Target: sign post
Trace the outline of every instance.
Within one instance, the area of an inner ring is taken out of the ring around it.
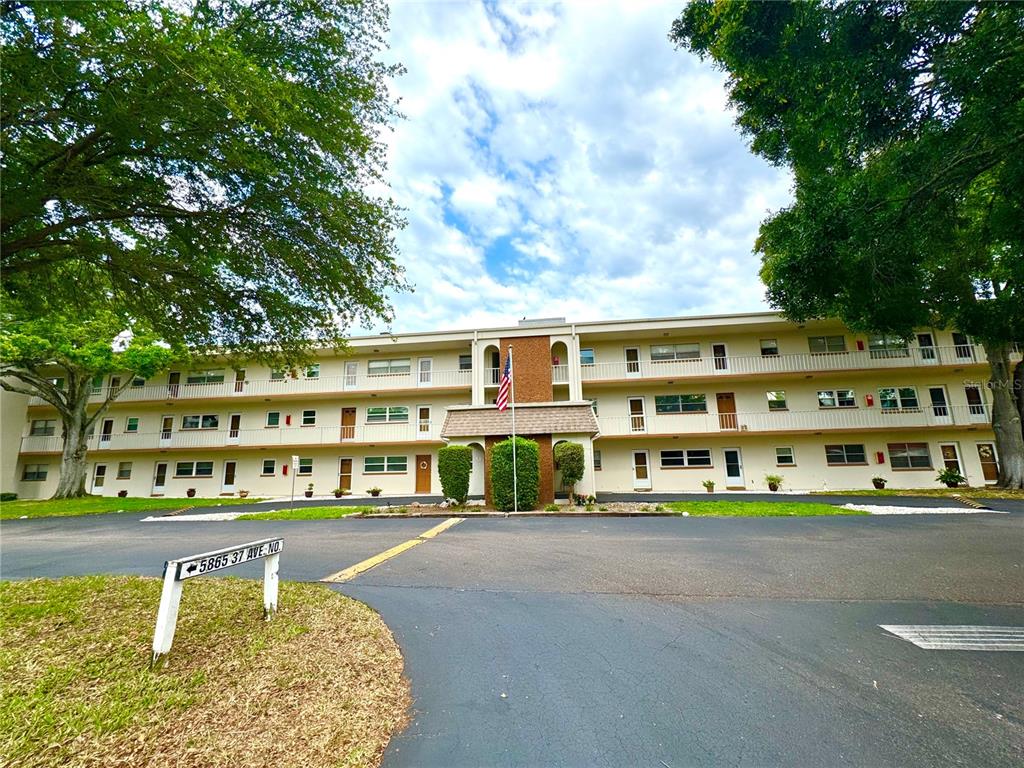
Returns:
[[[296,455],[292,455],[291,459],[292,467],[291,469],[292,473],[291,489],[290,510],[294,508],[294,500],[295,480],[299,467],[299,457]]]
[[[163,585],[153,641],[151,667],[170,651],[174,636],[183,587],[186,580],[259,559],[264,560],[264,618],[269,621],[278,608],[278,578],[280,554],[283,548],[283,538],[268,538],[244,544],[190,556],[165,562]]]

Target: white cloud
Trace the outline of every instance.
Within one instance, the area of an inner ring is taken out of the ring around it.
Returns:
[[[563,315],[576,320],[755,310],[765,306],[752,247],[760,220],[789,201],[788,176],[751,156],[727,108],[723,76],[683,51],[675,51],[666,37],[679,5],[630,2],[619,3],[507,4],[398,2],[392,5],[391,56],[409,71],[394,84],[406,117],[389,136],[389,177],[394,198],[406,209],[409,226],[398,236],[401,258],[416,292],[395,296],[397,331],[504,324],[523,316]]]

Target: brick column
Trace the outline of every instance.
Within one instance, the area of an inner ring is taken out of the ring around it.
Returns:
[[[500,343],[501,369],[504,370],[509,346],[512,345],[513,355],[515,394],[517,403],[538,402],[552,402],[553,395],[550,336],[545,336],[503,338]]]

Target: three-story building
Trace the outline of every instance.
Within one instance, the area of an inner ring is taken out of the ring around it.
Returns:
[[[438,494],[437,449],[449,442],[474,446],[471,494],[488,492],[487,448],[511,432],[511,411],[498,412],[494,404],[506,355],[513,350],[517,434],[537,440],[541,447],[542,503],[561,488],[551,451],[561,439],[584,444],[588,472],[577,492],[700,491],[706,479],[722,489],[764,489],[766,473],[782,475],[785,489],[867,488],[874,476],[886,477],[889,487],[929,487],[942,466],[957,468],[973,486],[996,480],[998,459],[990,425],[987,364],[980,348],[961,332],[922,328],[908,341],[855,334],[833,320],[797,325],[772,312],[704,317],[568,323],[561,318],[523,321],[509,328],[354,337],[345,356],[326,351],[306,370],[236,369],[213,362],[203,370],[172,370],[150,380],[135,380],[98,423],[89,441],[91,493],[182,496],[192,487],[201,498],[247,490],[257,496],[279,496],[311,485],[318,496],[339,487],[359,494],[378,486],[386,494]],[[60,422],[52,408],[39,399],[6,399],[4,409],[4,486],[27,499],[51,495],[60,467]],[[121,377],[94,382],[97,403]],[[21,431],[16,457],[12,455],[11,429]]]

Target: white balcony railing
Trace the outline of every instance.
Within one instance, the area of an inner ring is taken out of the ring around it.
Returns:
[[[552,365],[552,383],[557,384],[565,384],[569,383],[569,366],[565,364],[561,364],[557,365]]]
[[[680,378],[729,374],[762,374],[862,369],[881,369],[983,363],[987,361],[983,349],[977,345],[958,345],[942,347],[912,348],[896,351],[879,351],[855,350],[837,353],[707,357],[667,361],[627,361],[598,363],[582,366],[582,381],[617,380],[635,378]]]
[[[602,436],[616,436],[642,434],[692,434],[776,431],[837,431],[868,428],[893,429],[952,426],[985,425],[989,423],[988,411],[982,406],[928,406],[917,409],[887,410],[876,408],[825,409],[810,411],[776,411],[736,413],[696,413],[665,415],[635,415],[623,417],[598,417],[600,432]]]
[[[347,443],[394,443],[439,440],[440,424],[423,421],[415,423],[365,424],[347,426],[319,426],[228,430],[185,430],[170,432],[124,433],[105,435],[93,434],[88,441],[89,451],[126,451],[146,449],[199,449],[228,446],[263,447],[302,445],[343,445]],[[24,436],[21,442],[21,453],[52,453],[62,451],[62,438],[58,436]]]
[[[125,389],[116,402],[156,401],[286,395],[308,395],[338,392],[369,392],[405,389],[471,387],[471,369],[454,370],[414,371],[395,374],[357,374],[345,376],[309,378],[257,379],[206,384],[151,384]],[[106,387],[95,391],[91,397],[91,402],[98,402],[107,396]],[[40,398],[31,398],[30,405],[45,404]]]

